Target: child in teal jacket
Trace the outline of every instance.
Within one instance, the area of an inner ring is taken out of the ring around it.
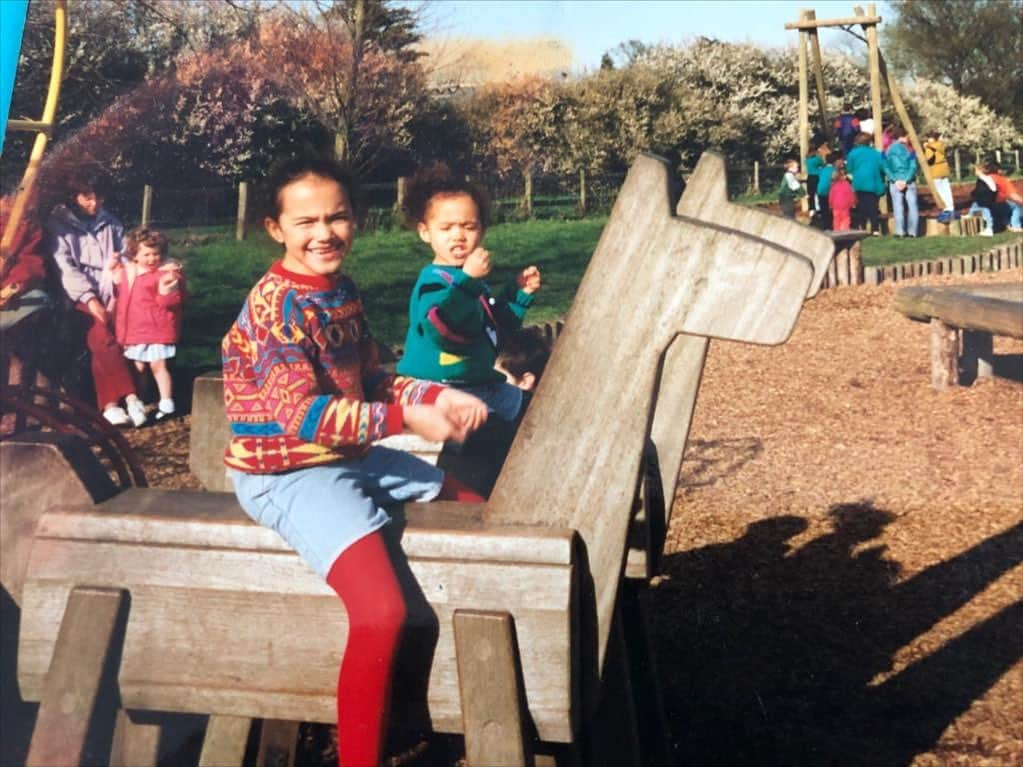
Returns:
[[[531,265],[518,274],[515,281],[494,296],[484,279],[491,270],[490,254],[481,247],[488,220],[488,201],[481,190],[453,176],[446,167],[437,166],[417,174],[410,182],[405,204],[408,221],[414,222],[420,238],[432,248],[434,261],[420,272],[409,302],[409,325],[404,352],[396,370],[402,375],[444,383],[474,394],[486,403],[490,412],[509,422],[518,416],[522,403],[522,390],[508,384],[494,366],[503,337],[520,327],[525,314],[541,284],[540,270]]]

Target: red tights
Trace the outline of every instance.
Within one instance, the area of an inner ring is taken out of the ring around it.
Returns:
[[[381,533],[375,532],[362,538],[345,550],[332,565],[326,579],[345,604],[349,626],[348,639],[340,669],[337,690],[338,730],[338,755],[340,767],[376,767],[380,764],[391,691],[391,682],[396,652],[406,618],[406,606],[403,594]],[[463,502],[484,502],[483,498],[459,481],[447,474],[438,500],[453,500]]]
[[[379,766],[390,698],[391,680],[395,655],[406,616],[405,601],[381,533],[374,531],[347,548],[333,564],[327,576],[327,582],[339,595],[345,606],[349,623],[348,639],[340,669],[337,690],[338,725],[338,755],[340,767],[375,767]]]

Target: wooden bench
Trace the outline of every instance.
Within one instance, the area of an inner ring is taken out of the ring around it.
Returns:
[[[895,307],[911,319],[930,322],[931,328],[931,383],[936,390],[961,384],[968,385],[979,377],[993,376],[993,335],[1023,338],[1023,281],[993,285],[914,286],[900,289],[895,295]]]
[[[667,164],[648,155],[637,159],[622,188],[581,285],[549,366],[487,504],[412,504],[396,511],[394,557],[410,601],[409,625],[396,674],[393,720],[464,734],[469,765],[532,764],[534,743],[562,744],[562,756],[579,765],[665,764],[668,760],[663,734],[652,727],[658,708],[638,683],[648,659],[635,593],[623,584],[626,544],[645,444],[655,445],[666,499],[672,500],[710,338],[766,344],[785,342],[806,297],[817,291],[834,248],[829,238],[783,218],[728,203],[723,161],[704,155],[673,215]],[[154,727],[138,717],[147,710],[209,714],[201,764],[240,764],[251,719],[333,722],[337,665],[345,642],[346,618],[337,597],[274,533],[251,523],[228,493],[134,489],[106,501],[53,508],[39,517],[26,565],[5,587],[21,596],[17,673],[23,698],[41,701],[28,765],[78,764],[92,712],[103,705],[118,707],[113,763],[154,763]],[[26,486],[48,480],[26,469],[18,481]]]

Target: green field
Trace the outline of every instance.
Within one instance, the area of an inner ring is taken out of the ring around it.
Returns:
[[[198,371],[219,366],[219,342],[235,317],[248,290],[281,251],[261,230],[240,243],[234,240],[233,229],[212,227],[170,231],[173,256],[184,263],[190,292],[178,358],[178,364]],[[486,243],[496,267],[488,281],[496,288],[529,264],[539,265],[545,284],[526,320],[533,323],[565,315],[607,218],[592,217],[574,220],[546,220],[496,224],[487,233]],[[418,272],[429,261],[429,250],[412,231],[383,231],[359,235],[345,267],[363,293],[370,323],[377,340],[388,346],[403,345],[407,324],[407,301]],[[890,238],[869,238],[864,242],[863,259],[870,266],[980,252],[1011,240],[1018,235],[1003,234],[993,238],[940,237],[897,240]]]

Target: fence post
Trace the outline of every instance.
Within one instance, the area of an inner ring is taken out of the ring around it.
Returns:
[[[587,190],[586,173],[585,168],[580,168],[579,173],[579,209],[580,213],[585,213],[587,208]]]
[[[956,180],[961,182],[962,178],[960,156],[959,148],[954,149],[954,160]]]
[[[524,196],[522,202],[522,208],[526,215],[531,217],[533,212],[533,170],[530,168],[524,172]]]
[[[143,191],[143,197],[141,219],[141,226],[147,226],[150,221],[152,199],[153,193],[153,189],[151,185],[145,183]]]
[[[247,207],[248,185],[246,181],[241,181],[238,185],[238,204],[235,236],[237,241],[241,241],[245,239],[246,235],[246,221]]]
[[[1015,161],[1015,166],[1017,175],[1021,173],[1020,155],[1020,151],[1017,149],[1013,150]]]
[[[400,176],[397,178],[396,193],[395,210],[400,211],[402,210],[406,194],[408,177]]]

